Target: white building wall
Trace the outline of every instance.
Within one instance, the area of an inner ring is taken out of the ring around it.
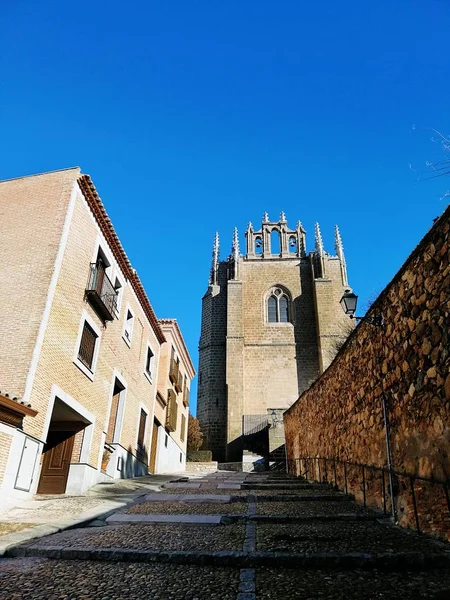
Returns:
[[[158,440],[155,473],[177,473],[185,471],[186,463],[186,456],[182,449],[178,445],[175,441],[165,430],[161,425],[158,429]]]

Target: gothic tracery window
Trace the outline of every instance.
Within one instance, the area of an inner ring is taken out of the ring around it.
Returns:
[[[287,293],[279,287],[276,287],[271,290],[267,300],[267,321],[270,323],[285,323],[289,322],[289,299]]]

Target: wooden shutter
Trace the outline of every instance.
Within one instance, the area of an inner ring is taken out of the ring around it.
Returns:
[[[141,408],[140,415],[139,425],[138,438],[138,447],[143,449],[144,445],[145,430],[146,422],[146,416],[147,418],[146,412],[142,409]]]

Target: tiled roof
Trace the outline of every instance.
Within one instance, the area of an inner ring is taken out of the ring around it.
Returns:
[[[81,175],[78,179],[78,183],[101,230],[113,252],[116,259],[123,273],[130,282],[143,309],[154,331],[159,342],[164,343],[166,339],[143,286],[135,270],[132,266],[115,231],[111,221],[100,198],[96,189],[89,175]]]
[[[32,409],[30,404],[24,402],[16,397],[17,396],[10,397],[9,393],[0,391],[0,404],[18,412],[32,416],[35,416],[38,412]]]

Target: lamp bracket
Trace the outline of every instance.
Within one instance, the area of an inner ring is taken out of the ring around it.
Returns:
[[[384,328],[385,323],[382,315],[378,315],[370,316],[359,317],[354,315],[350,315],[350,318],[355,319],[358,321],[362,321],[378,327]]]

